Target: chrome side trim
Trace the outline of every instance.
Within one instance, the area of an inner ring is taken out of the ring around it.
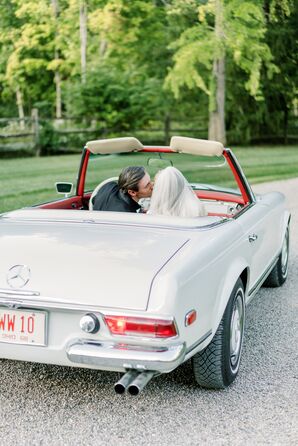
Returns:
[[[212,228],[228,222],[232,220],[232,218],[228,218],[222,217],[222,219],[218,221],[201,226],[200,225],[191,227],[187,226],[171,226],[158,224],[138,223],[134,223],[109,221],[110,220],[97,221],[90,219],[80,219],[72,220],[59,218],[55,219],[20,217],[16,217],[18,218],[14,218],[13,222],[28,222],[51,223],[55,224],[57,223],[80,224],[105,225],[113,226],[130,227],[152,228],[157,229],[162,229],[180,231],[187,231],[208,230]],[[2,219],[3,218],[12,218],[7,214],[8,216],[3,215]]]
[[[12,289],[8,289],[0,288],[0,296],[4,295],[13,296],[39,296],[40,294],[40,292],[36,291],[24,290]]]
[[[111,367],[125,371],[131,369],[142,371],[148,370],[163,373],[170,372],[183,362],[185,355],[185,344],[183,343],[171,346],[158,347],[133,345],[108,342],[95,342],[90,340],[78,339],[69,344],[66,349],[67,356],[70,361],[79,364],[91,365],[99,368],[104,367]]]
[[[114,307],[104,307],[104,309],[98,305],[84,303],[86,304],[78,304],[67,301],[61,301],[44,296],[43,300],[26,299],[25,295],[23,299],[12,296],[0,296],[0,305],[11,307],[15,307],[43,309],[69,311],[92,312],[99,313],[103,315],[107,314],[112,315],[132,316],[136,315],[140,316],[140,312],[142,313],[146,310],[139,310],[127,309],[123,307],[115,309]],[[172,321],[175,319],[171,316],[161,316],[160,318],[166,321]],[[146,314],[148,315],[142,315],[143,318],[153,318],[157,315]],[[175,321],[175,326],[178,334],[178,327]]]
[[[274,259],[269,266],[260,277],[250,290],[249,289],[248,296],[248,301],[251,300],[251,299],[253,296],[259,289],[270,273],[271,271],[274,267],[278,260],[280,253],[274,258]]]
[[[187,355],[188,355],[202,343],[210,336],[212,335],[212,331],[211,329],[201,337],[197,342],[193,344],[187,349],[186,354]]]
[[[45,300],[40,300],[42,301],[37,300],[27,299],[27,296],[22,296],[25,298],[21,300],[18,298],[14,298],[14,296],[9,297],[4,295],[0,295],[0,305],[9,306],[17,308],[17,307],[43,309],[56,309],[68,311],[90,311],[99,312],[98,306],[90,305],[76,304],[72,304],[68,302]]]

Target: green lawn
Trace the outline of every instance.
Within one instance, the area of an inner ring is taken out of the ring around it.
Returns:
[[[21,207],[46,201],[57,198],[54,186],[55,181],[70,181],[75,183],[80,161],[80,155],[65,155],[41,158],[30,158],[0,159],[0,213]],[[281,146],[279,147],[245,147],[233,149],[250,183],[255,183],[298,177],[298,146]],[[123,165],[136,164],[131,162],[131,154],[108,159],[102,169],[102,178],[113,176],[118,172]],[[181,169],[191,182],[195,165],[189,163],[185,159],[182,163]],[[91,177],[90,185],[98,183],[101,179],[97,169]],[[146,164],[147,155],[139,154],[137,158],[137,164]]]

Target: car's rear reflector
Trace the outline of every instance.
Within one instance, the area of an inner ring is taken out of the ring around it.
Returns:
[[[176,336],[177,334],[175,323],[173,320],[168,320],[145,318],[131,317],[121,316],[105,315],[104,317],[105,321],[109,328],[111,334],[118,335],[143,336],[147,337],[156,338],[167,338]]]
[[[196,321],[197,317],[197,315],[196,310],[192,310],[188,312],[185,317],[185,326],[188,326],[192,324]]]

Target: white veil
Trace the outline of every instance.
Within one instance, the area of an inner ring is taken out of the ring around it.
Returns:
[[[150,204],[149,214],[185,217],[195,217],[207,215],[205,208],[201,201],[196,196],[191,187],[181,172],[174,167],[168,167],[157,173]]]

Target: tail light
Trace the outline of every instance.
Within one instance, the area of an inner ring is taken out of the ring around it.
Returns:
[[[106,323],[112,335],[118,335],[143,336],[154,338],[168,338],[176,336],[177,334],[176,326],[174,320],[168,320],[145,318],[134,317],[118,316],[107,315],[104,317]]]

